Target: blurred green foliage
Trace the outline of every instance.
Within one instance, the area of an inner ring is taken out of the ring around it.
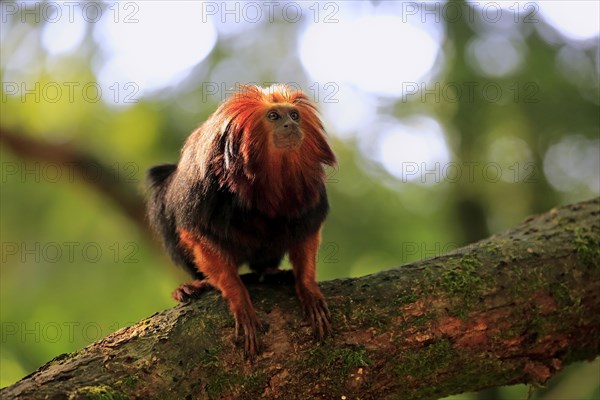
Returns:
[[[534,30],[520,36],[526,49],[522,68],[505,77],[491,78],[474,68],[467,48],[474,38],[484,35],[487,28],[460,21],[445,25],[442,49],[445,58],[436,79],[443,84],[450,82],[494,83],[508,90],[517,86],[536,101],[527,102],[522,96],[506,102],[490,102],[477,96],[471,101],[422,101],[418,96],[408,101],[395,100],[379,110],[381,114],[400,118],[424,112],[435,117],[444,128],[453,163],[501,163],[504,169],[519,161],[520,178],[509,181],[476,178],[457,182],[442,179],[433,184],[403,182],[361,151],[358,138],[342,137],[330,130],[330,138],[339,160],[339,167],[328,170],[331,213],[324,230],[318,272],[321,280],[364,275],[426,257],[435,256],[514,225],[530,214],[597,195],[597,187],[581,185],[564,190],[550,183],[544,168],[550,147],[573,135],[597,147],[599,132],[598,78],[581,83],[557,69],[557,54],[569,47],[589,58],[598,72],[598,42],[588,47],[566,40],[550,43]],[[100,192],[76,179],[69,179],[69,169],[62,169],[60,179],[53,179],[55,171],[42,160],[22,159],[4,146],[0,151],[2,167],[0,230],[2,244],[1,293],[2,348],[0,386],[11,384],[55,356],[75,350],[152,313],[173,306],[169,293],[188,276],[172,265],[159,247]],[[223,82],[240,82],[239,76],[258,82],[310,82],[297,57],[289,55],[303,25],[265,21],[241,33],[220,36],[213,51],[179,83],[144,96],[136,104],[116,105],[62,97],[56,102],[6,94],[5,82],[15,81],[15,74],[6,69],[11,60],[33,36],[32,56],[38,66],[25,74],[28,87],[56,82],[96,82],[94,67],[105,55],[90,26],[78,51],[56,57],[48,54],[40,43],[45,22],[19,21],[19,15],[3,14],[1,126],[21,131],[34,138],[54,143],[67,142],[102,161],[121,180],[143,193],[144,170],[155,164],[176,161],[185,136],[214,110],[220,99],[204,97],[202,83],[214,81],[215,71],[222,71]],[[578,365],[550,382],[548,393],[564,393],[571,398],[599,398],[598,361],[592,364]],[[486,393],[487,398],[526,398],[528,389],[522,385]],[[580,170],[574,174],[590,174],[598,181],[599,171]],[[525,157],[517,156],[519,142],[527,146]],[[195,38],[181,39],[193,52]],[[454,398],[473,399],[478,395],[466,394]],[[549,398],[537,390],[533,398]],[[344,106],[344,92],[340,93],[340,107]]]

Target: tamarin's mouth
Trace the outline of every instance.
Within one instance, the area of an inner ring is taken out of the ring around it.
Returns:
[[[302,136],[298,133],[292,133],[284,136],[282,135],[277,135],[273,137],[273,142],[276,147],[282,149],[293,149],[299,147],[302,141]]]

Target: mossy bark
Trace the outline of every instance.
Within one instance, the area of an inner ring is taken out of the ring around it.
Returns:
[[[434,399],[452,394],[515,383],[541,384],[571,361],[593,359],[600,351],[600,198],[551,210],[543,215],[532,217],[513,229],[445,255],[356,279],[344,279],[320,283],[332,313],[334,336],[321,343],[314,342],[307,323],[302,320],[292,285],[250,285],[249,289],[265,331],[262,337],[262,353],[252,362],[245,360],[233,339],[233,321],[223,300],[213,291],[200,299],[156,314],[71,354],[59,356],[16,384],[0,391],[1,398],[36,399],[203,399],[310,398],[333,399]]]

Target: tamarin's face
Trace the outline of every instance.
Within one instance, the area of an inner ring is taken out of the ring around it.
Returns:
[[[271,137],[272,144],[277,148],[282,149],[293,149],[299,147],[304,137],[301,127],[301,116],[299,110],[292,105],[277,105],[268,109],[265,117],[267,126],[270,127]]]

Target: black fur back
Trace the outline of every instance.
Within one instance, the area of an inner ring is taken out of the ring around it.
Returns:
[[[147,207],[148,217],[151,225],[155,231],[162,239],[166,249],[174,262],[183,267],[197,279],[202,279],[203,275],[197,270],[190,255],[185,252],[179,245],[179,238],[177,232],[175,217],[167,207],[166,202],[166,193],[177,169],[177,165],[173,164],[163,164],[151,168],[148,172],[147,179],[151,194],[149,198]]]
[[[231,261],[238,265],[247,262],[252,270],[259,272],[267,268],[277,267],[285,255],[292,246],[301,242],[307,237],[319,230],[328,212],[329,207],[325,186],[321,185],[318,203],[301,211],[299,215],[274,217],[266,215],[256,208],[247,208],[236,195],[227,188],[220,187],[214,174],[209,172],[203,181],[196,181],[190,173],[179,173],[175,175],[167,196],[167,204],[173,215],[177,226],[209,240],[228,255]]]
[[[149,200],[148,211],[150,222],[163,239],[166,248],[174,262],[182,266],[197,279],[202,279],[203,275],[197,269],[192,258],[179,244],[178,229],[185,229],[201,237],[205,237],[225,252],[235,264],[248,263],[251,269],[260,273],[265,269],[277,267],[290,247],[300,242],[320,228],[328,212],[329,207],[324,184],[321,185],[318,204],[305,209],[295,216],[270,217],[255,208],[246,208],[235,194],[218,184],[216,176],[211,170],[202,180],[188,170],[179,170],[177,165],[158,165],[149,170],[148,179],[152,194]]]

